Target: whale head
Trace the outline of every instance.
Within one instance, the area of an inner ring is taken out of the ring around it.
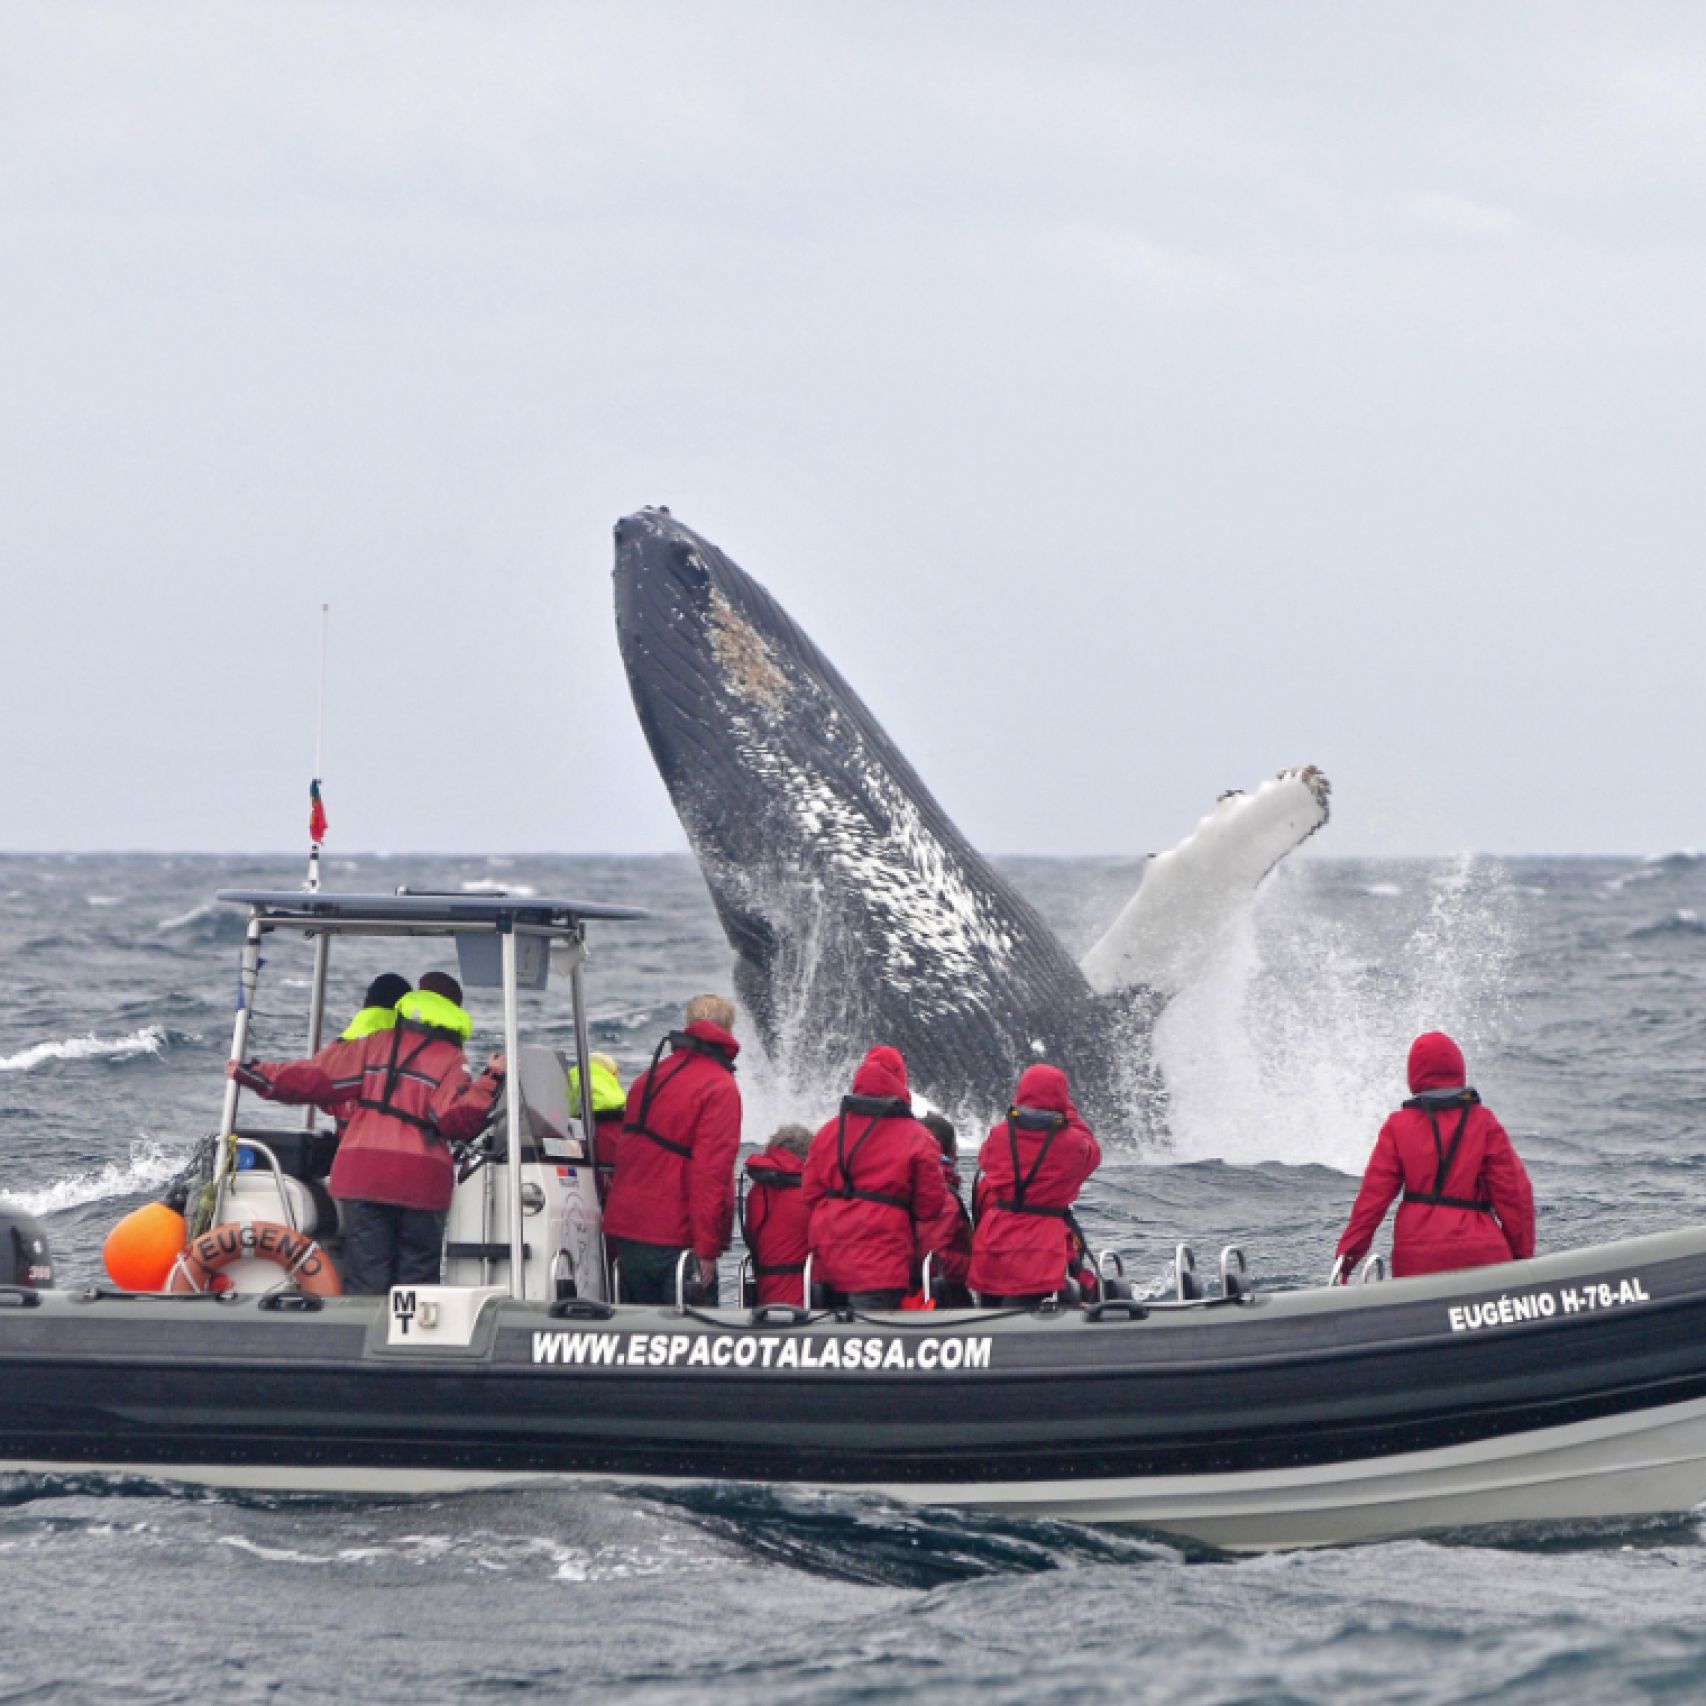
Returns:
[[[1020,1071],[1035,1058],[1082,1059],[1092,997],[1088,983],[1035,910],[967,843],[856,693],[774,598],[722,552],[661,509],[626,516],[616,527],[615,603],[618,638],[639,719],[737,956],[737,987],[769,1050],[799,1083],[821,1084],[875,1043],[902,1046],[919,1092],[944,1105],[979,1112],[1002,1105]]]

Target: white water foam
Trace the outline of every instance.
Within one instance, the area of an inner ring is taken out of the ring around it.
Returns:
[[[1477,1054],[1498,1036],[1514,946],[1507,882],[1497,866],[1467,858],[1429,872],[1425,901],[1400,922],[1384,907],[1371,923],[1333,906],[1326,879],[1310,866],[1276,873],[1246,917],[1237,922],[1199,978],[1168,1005],[1156,1029],[1155,1050],[1169,1088],[1174,1159],[1325,1164],[1353,1174],[1362,1171],[1382,1121],[1405,1095],[1404,1070],[1409,1044],[1422,1030],[1446,1029],[1464,1046],[1473,1073]]]
[[[200,904],[179,915],[159,922],[155,929],[162,933],[184,929],[210,917],[223,916],[229,913],[229,907],[216,901],[209,901]]]
[[[536,888],[526,884],[510,883],[487,879],[463,880],[459,885],[460,892],[470,895],[482,895],[531,897],[537,894]]]
[[[145,1194],[159,1189],[176,1175],[190,1158],[187,1147],[169,1147],[145,1136],[131,1143],[128,1160],[67,1176],[34,1191],[7,1192],[7,1200],[32,1215],[42,1217],[109,1199]]]
[[[150,1025],[123,1037],[106,1039],[87,1034],[58,1041],[39,1043],[8,1057],[0,1057],[0,1072],[26,1072],[51,1061],[97,1058],[120,1059],[146,1054],[158,1055],[165,1044],[165,1029],[159,1025]]]

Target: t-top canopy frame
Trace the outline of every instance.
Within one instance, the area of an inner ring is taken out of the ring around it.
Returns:
[[[644,909],[531,895],[436,893],[343,894],[325,891],[228,889],[216,891],[218,900],[251,909],[243,950],[231,1058],[244,1059],[264,935],[282,928],[320,937],[310,1009],[309,1054],[317,1052],[321,1039],[328,958],[324,950],[331,935],[408,936],[496,935],[500,942],[505,1054],[512,1064],[520,1056],[517,936],[535,936],[561,941],[570,947],[569,979],[577,1056],[582,1087],[582,1124],[589,1155],[596,1141],[592,1132],[590,1047],[580,975],[587,921],[639,921],[651,916]],[[521,1301],[526,1294],[520,1197],[521,1099],[513,1092],[506,1094],[511,1295]],[[240,1085],[227,1079],[220,1128],[222,1136],[235,1130]],[[216,1178],[228,1167],[230,1145],[222,1142]]]

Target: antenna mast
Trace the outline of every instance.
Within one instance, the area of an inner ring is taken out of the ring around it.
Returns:
[[[318,892],[320,888],[320,861],[321,847],[328,828],[328,821],[321,793],[329,632],[329,603],[322,603],[321,643],[313,773],[311,782],[309,827],[310,841],[306,887],[309,892]]]

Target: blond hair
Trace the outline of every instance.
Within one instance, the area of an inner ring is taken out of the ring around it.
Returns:
[[[735,1022],[735,1009],[733,1003],[726,998],[715,994],[701,994],[690,999],[686,1005],[685,1014],[687,1023],[708,1022],[731,1032]]]

